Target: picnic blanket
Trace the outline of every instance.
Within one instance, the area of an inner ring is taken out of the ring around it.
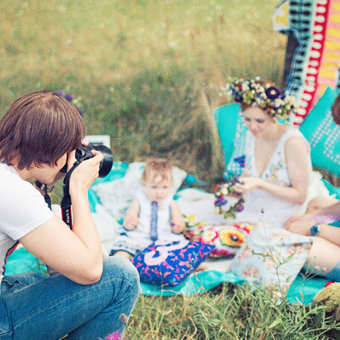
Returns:
[[[144,163],[137,162],[129,164],[124,162],[115,162],[109,175],[96,181],[89,191],[89,199],[91,211],[95,220],[102,243],[104,253],[109,254],[110,247],[116,236],[116,232],[129,205],[134,196],[135,191],[140,185],[140,178]],[[245,280],[229,271],[232,259],[209,259],[204,263],[208,266],[208,270],[192,274],[181,283],[176,286],[164,287],[141,283],[141,294],[148,295],[170,296],[176,294],[191,295],[200,293],[213,288],[224,282],[243,284]],[[175,197],[181,209],[187,214],[194,214],[198,215],[212,195],[202,189],[190,188],[190,184],[194,182],[203,184],[181,169],[175,168],[173,173],[176,189]],[[305,304],[310,303],[317,292],[324,287],[328,280],[321,277],[306,277],[301,273],[289,289],[287,297],[290,302],[295,302],[299,301]],[[9,258],[6,267],[6,275],[28,271],[42,271],[46,270],[43,264],[22,247],[14,251]],[[53,208],[57,214],[59,207],[54,204]],[[318,195],[316,187],[314,194]]]

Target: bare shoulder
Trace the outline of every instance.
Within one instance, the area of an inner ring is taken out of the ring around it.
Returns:
[[[298,153],[308,154],[310,150],[308,143],[302,136],[292,136],[288,138],[285,144],[285,150],[287,154],[293,153],[297,154]]]

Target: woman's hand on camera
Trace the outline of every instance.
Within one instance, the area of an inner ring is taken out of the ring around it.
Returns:
[[[103,159],[103,154],[96,150],[92,150],[94,157],[83,161],[74,169],[71,175],[70,180],[70,193],[72,197],[73,190],[83,190],[87,192],[91,186],[98,177],[99,172],[100,164]],[[68,166],[68,170],[71,168],[76,160],[75,156],[75,152],[69,153]]]
[[[70,170],[77,161],[76,156],[76,150],[73,150],[67,154],[67,162],[66,160],[67,169],[66,173]],[[83,140],[81,144],[86,147],[89,143],[90,142],[86,141]]]

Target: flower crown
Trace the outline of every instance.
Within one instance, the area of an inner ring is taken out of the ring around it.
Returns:
[[[216,213],[221,214],[226,219],[231,218],[235,218],[237,212],[241,212],[244,208],[243,203],[244,205],[244,198],[240,195],[238,200],[235,204],[230,206],[228,210],[222,209],[223,206],[227,205],[227,201],[226,197],[231,193],[234,193],[234,185],[238,182],[238,178],[237,177],[231,178],[227,180],[225,184],[219,184],[214,188],[215,194],[215,209]]]
[[[223,93],[230,99],[236,102],[243,103],[253,106],[259,106],[272,117],[278,117],[286,119],[288,115],[295,111],[297,108],[295,97],[287,95],[286,93],[282,92],[271,83],[269,82],[261,82],[259,77],[256,77],[255,80],[247,80],[243,78],[230,78],[230,82],[225,85],[222,89]]]

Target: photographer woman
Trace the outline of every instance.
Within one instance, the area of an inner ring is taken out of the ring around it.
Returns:
[[[68,334],[68,339],[94,339],[103,338],[116,331],[123,332],[138,295],[138,285],[139,279],[137,271],[126,259],[113,257],[103,259],[100,240],[89,208],[87,191],[98,176],[99,166],[103,156],[99,151],[92,151],[94,156],[77,166],[70,177],[69,190],[72,201],[73,223],[72,230],[60,219],[52,213],[41,194],[28,180],[36,180],[47,185],[52,185],[65,174],[59,171],[66,165],[69,170],[75,161],[75,150],[80,144],[86,133],[84,124],[76,108],[60,95],[50,91],[40,91],[26,94],[15,101],[0,121],[0,267],[4,268],[6,258],[14,249],[19,242],[31,253],[60,274],[53,277],[40,273],[29,273],[7,276],[3,269],[0,275],[1,290],[0,311],[0,338],[5,339],[58,339]]]

